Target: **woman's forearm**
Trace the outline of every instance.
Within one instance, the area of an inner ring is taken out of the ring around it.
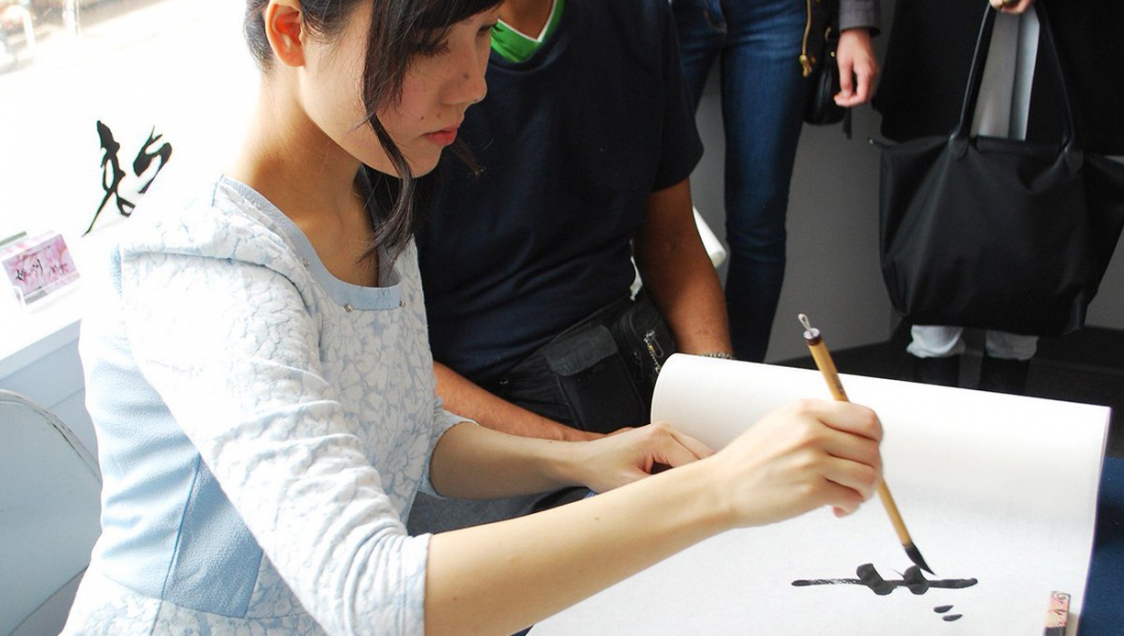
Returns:
[[[506,497],[550,491],[570,486],[585,486],[602,493],[647,477],[656,464],[673,467],[683,465],[711,455],[713,451],[698,441],[664,424],[654,424],[587,442],[561,442],[511,435],[472,425],[455,426],[444,434],[435,448],[430,469],[431,484],[444,496],[469,499]]]
[[[730,527],[725,509],[703,470],[693,464],[649,478],[602,495],[526,517],[434,536],[430,543],[426,590],[426,635],[446,635],[489,634],[503,636],[541,620],[689,546]]]
[[[430,480],[435,490],[443,496],[464,499],[479,499],[508,497],[548,491],[578,484],[566,471],[568,445],[573,443],[517,436],[470,424],[462,424],[449,429],[442,437],[435,448],[430,466]]]
[[[628,436],[652,435],[654,445],[639,454],[648,458],[632,467],[639,472],[657,462],[678,467],[578,502],[529,516],[434,536],[429,545],[425,604],[427,634],[492,634],[503,636],[546,617],[701,540],[728,529],[777,522],[828,504],[839,514],[849,514],[874,493],[882,468],[878,449],[882,429],[873,411],[843,402],[805,401],[782,407],[763,418],[718,453],[709,456],[667,427],[658,425],[567,447],[580,453],[602,448],[609,449]],[[449,456],[434,464],[435,485],[455,474],[443,462],[456,458],[465,443],[489,444],[488,436],[473,436],[464,426],[446,432]],[[584,455],[561,472],[586,469],[586,477],[598,477],[602,471],[587,469],[594,455]],[[619,455],[604,465],[622,463]],[[460,478],[472,479],[472,471],[465,471]]]

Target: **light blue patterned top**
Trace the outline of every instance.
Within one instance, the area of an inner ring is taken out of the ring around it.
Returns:
[[[346,284],[329,274],[302,233],[276,208],[251,188],[227,178],[211,178],[199,186],[160,183],[137,209],[128,232],[112,255],[107,288],[98,293],[99,307],[82,323],[81,352],[86,374],[87,404],[96,427],[103,478],[102,532],[64,634],[138,634],[422,634],[428,536],[408,537],[402,523],[419,487],[428,491],[428,459],[439,435],[461,419],[445,412],[437,399],[415,251],[411,245],[391,268],[380,258],[384,276],[377,289]]]

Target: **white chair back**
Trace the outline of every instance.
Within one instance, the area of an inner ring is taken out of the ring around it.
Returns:
[[[67,426],[51,413],[16,393],[0,390],[0,591],[0,635],[23,634],[57,634],[63,625],[76,582],[89,563],[91,550],[99,532],[101,476],[95,460]],[[60,590],[68,590],[71,597],[60,603],[57,597]]]

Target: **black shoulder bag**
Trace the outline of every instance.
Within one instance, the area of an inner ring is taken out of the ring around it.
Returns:
[[[881,148],[880,252],[883,275],[892,304],[903,317],[914,324],[950,325],[994,329],[1020,334],[1050,336],[1066,334],[1083,326],[1088,305],[1095,295],[1124,225],[1124,166],[1082,148],[1074,108],[1043,0],[1035,4],[1041,26],[1040,56],[1056,76],[1066,109],[1062,139],[1056,145],[969,135],[996,15],[990,6],[986,10],[957,127],[948,136],[925,138]]]
[[[836,56],[839,37],[839,0],[804,0],[807,4],[807,20],[800,59],[803,77],[809,83],[803,116],[804,122],[815,125],[829,125],[843,122],[844,131],[850,139],[851,133],[850,110],[835,103],[834,96],[841,91],[838,62]]]

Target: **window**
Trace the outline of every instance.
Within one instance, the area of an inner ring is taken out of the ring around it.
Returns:
[[[130,210],[144,195],[141,191],[163,167],[194,163],[214,164],[232,152],[239,140],[256,93],[258,73],[241,37],[243,3],[239,0],[0,0],[0,112],[4,118],[0,155],[0,240],[22,231],[31,234],[52,230],[62,233],[81,271],[98,263],[83,261],[86,249],[125,224]],[[0,304],[0,317],[9,308]]]

